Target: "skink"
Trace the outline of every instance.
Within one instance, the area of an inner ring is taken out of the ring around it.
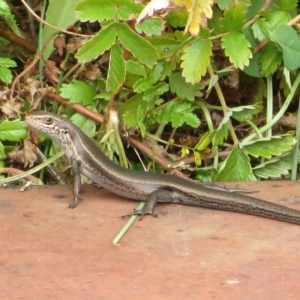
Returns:
[[[208,188],[198,183],[180,178],[167,174],[129,170],[121,167],[112,162],[97,146],[90,138],[71,122],[67,119],[51,113],[40,111],[28,114],[26,118],[27,123],[32,127],[46,134],[62,148],[70,161],[74,176],[73,195],[73,201],[69,207],[74,209],[78,204],[80,185],[80,174],[83,174],[97,184],[107,189],[116,194],[132,199],[146,201],[146,204],[142,211],[136,212],[138,214],[153,214],[153,210],[157,202],[167,202],[235,212],[255,215],[263,217],[300,225],[300,211],[245,195],[237,194],[222,190]]]

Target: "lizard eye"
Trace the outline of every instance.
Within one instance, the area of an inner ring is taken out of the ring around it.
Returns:
[[[46,118],[45,121],[46,126],[47,125],[51,125],[53,123],[53,119],[51,118]]]

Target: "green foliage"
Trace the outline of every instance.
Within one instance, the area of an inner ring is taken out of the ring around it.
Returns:
[[[72,25],[76,20],[74,12],[74,7],[78,2],[78,0],[70,0],[66,1],[56,0],[51,0],[48,4],[45,21],[56,27],[60,29],[66,30],[68,26]],[[42,43],[46,43],[48,41],[48,44],[43,54],[43,59],[47,60],[54,49],[53,42],[47,40],[51,37],[51,35],[57,30],[48,26],[45,26],[42,31]]]
[[[182,74],[185,78],[187,82],[194,84],[200,81],[201,77],[206,74],[207,67],[210,63],[210,57],[212,53],[212,44],[211,40],[207,39],[208,40],[197,39],[190,45],[184,50],[184,54],[182,56],[182,62],[181,66],[183,70]]]
[[[21,139],[25,138],[27,135],[26,125],[25,122],[18,120],[20,119],[16,119],[12,121],[5,120],[0,123],[0,140],[5,141],[13,141],[17,142],[21,141]]]
[[[234,147],[225,161],[222,165],[217,174],[214,178],[215,181],[250,181],[252,177],[252,171],[249,157],[242,151],[236,147]]]
[[[14,17],[13,14],[12,14],[9,6],[5,0],[0,0],[0,16],[4,19],[6,23],[16,35],[21,35]]]
[[[93,86],[87,84],[82,81],[77,80],[73,80],[73,82],[69,84],[63,84],[60,90],[61,93],[60,93],[62,97],[70,99],[70,102],[74,104],[82,104],[85,106],[90,105],[94,99],[95,95],[95,90]]]
[[[11,83],[12,79],[12,73],[10,69],[8,68],[15,67],[16,67],[16,62],[13,60],[9,58],[0,57],[0,80],[7,84]]]
[[[196,136],[191,143],[176,139],[176,148],[181,142],[181,155],[194,154],[196,165],[200,166],[205,159],[206,164],[198,174],[207,180],[247,180],[282,176],[289,171],[287,158],[295,145],[295,139],[292,134],[272,133],[272,127],[287,110],[298,89],[298,69],[300,65],[300,38],[297,29],[290,24],[297,13],[297,0],[279,0],[270,1],[258,0],[215,0],[210,12],[209,0],[175,1],[162,12],[153,5],[147,8],[145,1],[123,0],[105,0],[61,1],[54,0],[49,2],[46,13],[46,21],[63,29],[79,20],[76,24],[84,34],[88,33],[90,37],[76,38],[78,49],[75,53],[68,53],[74,65],[80,65],[83,70],[94,64],[99,71],[93,79],[79,72],[57,85],[57,90],[73,104],[80,104],[93,111],[102,111],[109,102],[108,108],[118,106],[120,120],[131,130],[135,130],[145,137],[150,132],[160,135],[166,127],[170,133],[183,126],[180,130]],[[13,59],[0,57],[0,79],[7,85],[12,79],[11,68],[16,66]],[[78,114],[72,114],[67,110],[68,116],[91,137],[95,131],[95,123]],[[0,14],[11,27],[15,26],[14,19],[6,3],[0,0]],[[280,94],[279,112],[273,110],[273,89]],[[41,40],[46,41],[55,30],[44,26]],[[42,58],[47,59],[53,50],[51,42]],[[277,78],[280,86],[272,86],[269,78]],[[137,24],[139,14],[145,10],[145,18]]]
[[[284,25],[279,27],[278,27],[275,31],[273,35],[273,41],[280,45],[281,48],[283,53],[283,59],[285,66],[288,70],[294,70],[300,67],[300,38],[297,32],[292,28],[288,26]]]

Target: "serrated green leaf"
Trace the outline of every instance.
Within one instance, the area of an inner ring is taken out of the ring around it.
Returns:
[[[79,113],[76,113],[72,115],[73,116],[69,119],[85,133],[90,137],[94,136],[96,129],[96,122]],[[86,107],[89,109],[93,111],[94,111],[92,107]]]
[[[13,141],[17,142],[27,137],[26,123],[17,119],[16,119],[12,121],[5,120],[0,123],[0,140],[6,140]]]
[[[281,48],[283,52],[283,58],[285,66],[288,70],[294,70],[300,67],[300,38],[297,32],[292,27],[285,25],[276,29],[273,36],[273,41],[280,45]]]
[[[272,12],[266,15],[266,19],[270,26],[273,31],[282,26],[286,24],[290,21],[288,13],[287,13],[283,11],[274,11],[276,12]]]
[[[182,47],[182,42],[180,41],[169,38],[163,37],[149,37],[145,39],[150,42],[156,49],[158,53],[160,59],[171,57],[173,55]]]
[[[131,60],[129,60],[125,62],[126,68],[127,71],[137,75],[146,76],[146,71],[145,66],[141,64],[138,62]]]
[[[160,79],[163,68],[163,66],[161,62],[160,62],[156,64],[153,68],[149,76],[149,78],[153,84],[158,82]]]
[[[142,22],[135,26],[137,32],[141,34],[144,33],[148,36],[154,36],[152,35],[160,36],[164,28],[162,21],[160,18],[147,18]]]
[[[270,158],[273,156],[278,156],[285,152],[288,152],[292,150],[294,145],[296,144],[296,139],[289,135],[283,135],[281,136],[274,136],[270,138],[264,138],[254,141],[250,144],[244,146],[244,150],[251,155],[255,157],[259,157]]]
[[[132,1],[124,0],[85,0],[80,2],[76,5],[75,12],[76,17],[80,20],[84,22],[89,21],[91,22],[98,21],[100,22],[104,20],[125,20],[129,19],[132,14],[138,14],[142,10],[142,6],[137,4]]]
[[[147,113],[147,102],[145,106],[145,103],[143,101],[143,95],[141,94],[136,94],[135,96],[130,99],[120,108],[119,112],[121,120],[127,125],[133,128],[139,127],[141,130],[143,137],[146,129],[144,124],[143,123]]]
[[[250,47],[250,43],[248,41],[244,36],[244,35],[238,32],[236,32],[226,35],[221,38],[222,43],[222,47],[225,51],[225,53],[236,68],[243,70],[244,66],[250,65],[249,64],[249,60],[252,56],[252,54],[249,48]]]
[[[3,67],[8,68],[12,67],[16,67],[17,65],[15,61],[9,58],[4,57],[0,57],[0,66]]]
[[[97,57],[102,54],[112,46],[115,42],[116,37],[117,35],[117,31],[115,23],[112,23],[103,29],[96,35],[82,46],[77,53],[76,56],[79,62],[87,62]]]
[[[271,34],[271,30],[270,25],[266,20],[265,18],[259,18],[252,26],[252,28],[255,39],[256,37],[260,42],[269,38]]]
[[[114,44],[111,49],[109,64],[108,76],[107,77],[107,90],[110,90],[116,93],[125,80],[125,64],[122,51],[119,45],[118,44]]]
[[[232,0],[217,0],[216,2],[220,9],[221,10],[222,10],[226,9],[231,1]]]
[[[176,103],[173,101],[171,101],[167,103],[167,104],[164,108],[164,109],[159,110],[157,116],[157,121],[167,123],[171,122],[172,123],[172,127],[176,128],[180,127],[184,122],[192,127],[197,127],[200,125],[200,121],[196,115],[192,113],[193,109],[193,108],[190,103]]]
[[[223,118],[217,129],[213,132],[212,131],[211,137],[213,146],[216,147],[223,143],[224,140],[227,139],[229,130],[229,120],[232,115],[232,111],[228,111],[224,117]]]
[[[145,77],[147,78],[141,78],[138,80],[136,82],[133,87],[134,91],[138,93],[140,93],[147,90],[152,87],[152,83],[149,78]]]
[[[249,157],[242,151],[236,147],[234,147],[220,168],[218,173],[214,179],[214,181],[250,181],[252,178],[252,170]]]
[[[253,168],[253,172],[256,177],[265,178],[263,179],[274,178],[280,178],[284,175],[288,175],[292,165],[293,155],[294,154],[289,154],[289,155],[282,157],[276,157],[257,166]]]
[[[70,99],[70,103],[77,104],[81,104],[85,106],[90,105],[94,99],[95,95],[96,95],[95,88],[92,86],[87,84],[82,81],[77,80],[73,80],[72,83],[68,84],[62,84],[62,86],[60,89],[60,95],[65,98]]]
[[[246,11],[247,13],[244,3],[231,2],[228,7],[224,12],[224,16],[221,20],[221,25],[223,28],[224,32],[238,31],[242,29],[245,23]]]
[[[0,80],[4,82],[6,84],[7,84],[11,83],[12,79],[12,73],[9,69],[4,67],[0,67]]]
[[[203,85],[200,83],[193,85],[189,83],[187,83],[179,72],[174,72],[169,76],[169,81],[171,92],[176,94],[179,98],[188,100],[193,101],[195,100],[195,96],[199,96],[201,95],[200,90],[203,89]]]
[[[124,23],[118,23],[118,37],[120,41],[127,50],[135,57],[143,63],[150,67],[156,64],[158,58],[159,58],[158,54],[156,50],[149,42],[133,31]]]
[[[279,7],[284,10],[288,11],[291,10],[296,9],[296,8],[298,4],[298,0],[280,0],[279,3]]]
[[[267,77],[271,75],[275,72],[282,61],[282,54],[275,45],[274,43],[270,42],[262,49],[261,55],[259,59],[259,63],[261,63],[261,75]]]
[[[144,100],[151,101],[155,99],[155,103],[156,105],[160,105],[163,101],[162,99],[157,99],[156,95],[157,96],[164,94],[164,93],[169,91],[169,86],[168,84],[164,82],[161,82],[151,87],[145,91],[143,98]]]
[[[181,66],[183,69],[182,75],[185,77],[187,82],[194,84],[200,81],[201,77],[205,75],[207,66],[210,64],[210,57],[212,53],[212,42],[209,40],[201,40],[199,39],[195,41],[184,50],[184,54],[182,56],[182,61]]]

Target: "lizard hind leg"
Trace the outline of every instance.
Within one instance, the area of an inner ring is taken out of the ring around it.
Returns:
[[[176,203],[178,196],[177,192],[172,191],[164,189],[160,189],[153,192],[147,198],[145,206],[141,209],[137,210],[138,209],[135,209],[131,212],[122,216],[122,217],[134,215],[140,215],[139,221],[140,220],[142,220],[144,216],[148,214],[153,216],[154,217],[158,217],[158,215],[154,213],[154,209],[158,201],[159,202],[172,203]]]

